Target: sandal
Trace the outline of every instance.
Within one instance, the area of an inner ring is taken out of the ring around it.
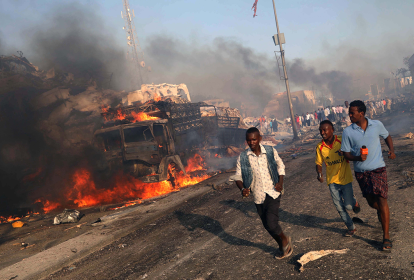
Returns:
[[[293,251],[293,246],[291,241],[291,237],[288,237],[288,244],[284,247],[282,253],[283,251],[283,255],[279,257],[277,256],[274,257],[279,260],[283,259],[292,255]]]
[[[392,244],[391,240],[387,239],[383,239],[383,248],[382,246],[383,251],[390,251],[392,248]]]

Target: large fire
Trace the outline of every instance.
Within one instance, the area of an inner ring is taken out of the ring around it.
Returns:
[[[47,213],[53,210],[65,207],[76,207],[81,208],[105,204],[118,203],[124,201],[130,201],[122,207],[125,207],[141,203],[141,200],[150,198],[166,194],[177,191],[181,188],[196,184],[211,177],[209,174],[193,175],[189,173],[196,171],[205,171],[206,169],[203,157],[196,153],[192,158],[188,159],[186,168],[187,176],[180,172],[176,174],[174,187],[170,180],[153,183],[145,183],[129,175],[122,174],[121,172],[114,176],[115,182],[111,188],[98,188],[90,171],[84,168],[77,169],[72,176],[72,181],[69,187],[64,194],[67,205],[41,198],[37,199],[34,203],[40,203],[42,206],[43,213]],[[21,219],[23,217],[4,217],[0,216],[0,223],[6,223]],[[26,218],[34,213],[28,213]],[[111,210],[120,208],[121,207],[109,209]]]

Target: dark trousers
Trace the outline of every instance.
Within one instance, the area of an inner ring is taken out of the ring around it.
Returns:
[[[260,217],[265,228],[269,233],[276,241],[280,240],[279,236],[282,232],[282,229],[279,224],[279,211],[281,195],[280,194],[278,198],[274,199],[267,194],[265,200],[263,204],[255,204],[257,209],[258,214]]]

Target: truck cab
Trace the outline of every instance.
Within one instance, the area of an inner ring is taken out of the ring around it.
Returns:
[[[168,179],[168,166],[172,163],[178,171],[182,170],[185,175],[185,170],[180,158],[176,153],[173,136],[169,128],[167,119],[160,119],[133,123],[123,124],[97,130],[94,134],[94,139],[95,145],[104,153],[107,164],[103,168],[108,171],[114,171],[120,168],[137,178],[139,178],[144,182],[156,182]]]

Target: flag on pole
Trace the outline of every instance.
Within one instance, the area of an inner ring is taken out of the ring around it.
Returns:
[[[254,17],[258,16],[256,15],[257,7],[258,0],[255,0],[255,1],[252,7],[252,11],[254,8],[254,13],[253,17]]]

